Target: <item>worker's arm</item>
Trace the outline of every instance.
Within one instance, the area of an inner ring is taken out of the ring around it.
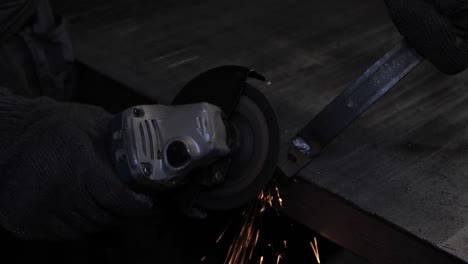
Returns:
[[[16,33],[26,22],[34,13],[37,5],[40,0],[2,0],[0,3],[0,39],[5,39],[9,35]]]
[[[448,74],[456,74],[465,70],[468,66],[468,0],[385,0],[391,17],[401,33],[419,53],[429,60],[441,71]]]
[[[0,88],[0,224],[18,238],[76,238],[102,229],[130,217],[148,212],[153,205],[146,196],[138,195],[122,184],[114,171],[109,154],[109,123],[112,117],[100,108],[70,103],[60,103],[47,98],[28,99],[11,94],[6,89]]]

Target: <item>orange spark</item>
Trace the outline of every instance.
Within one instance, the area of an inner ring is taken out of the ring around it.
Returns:
[[[321,264],[320,259],[318,247],[317,241],[315,236],[314,238],[314,245],[311,241],[310,244],[311,246],[314,254],[316,258],[317,262],[317,263]]]
[[[257,201],[250,206],[243,214],[243,223],[240,231],[233,241],[230,247],[224,263],[231,264],[243,263],[247,263],[248,259],[251,259],[258,241],[259,235],[259,213],[261,206],[266,202],[261,197],[265,195],[261,192],[258,197]]]
[[[280,194],[278,186],[276,186],[275,189],[277,194],[278,200],[280,207],[283,207],[283,201]]]
[[[256,237],[254,242],[254,246],[256,246],[258,241],[259,235],[259,230],[257,230]]]
[[[269,203],[270,207],[273,207],[272,200],[273,202],[273,196],[270,195],[270,194],[266,197],[266,201]]]
[[[282,259],[282,255],[280,253],[277,257],[277,261],[276,264],[279,264],[280,260]]]
[[[250,263],[251,261],[259,240],[262,217],[261,214],[266,211],[268,206],[274,209],[279,215],[277,208],[278,205],[282,207],[282,199],[280,195],[279,189],[276,185],[275,190],[271,188],[260,192],[256,200],[252,203],[248,209],[243,212],[242,217],[243,222],[239,232],[233,240],[226,256],[224,264]],[[263,264],[264,258],[262,255],[257,263]],[[218,239],[217,243],[221,240],[226,230],[225,229]],[[283,259],[282,255],[277,258],[278,263],[279,259]],[[285,240],[284,242],[285,248],[287,247]],[[268,244],[269,248],[274,245]]]
[[[284,241],[284,246],[286,250],[287,248],[287,243],[285,239]]]
[[[219,243],[222,238],[224,235],[227,229],[229,228],[230,224],[228,224],[225,228],[224,230],[220,235],[216,241],[216,243]]]
[[[249,256],[249,260],[251,260],[253,253],[258,241],[259,237],[259,230],[257,230],[255,239],[252,248],[251,246],[251,251]]]

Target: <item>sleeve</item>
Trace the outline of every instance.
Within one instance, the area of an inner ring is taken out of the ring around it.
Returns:
[[[26,22],[26,21],[32,17],[36,9],[39,0],[2,0],[0,3],[0,39],[6,38],[9,35],[18,31]]]
[[[7,90],[0,88],[0,224],[15,236],[24,239],[50,239],[77,238],[103,229],[133,216],[140,216],[150,211],[152,204],[149,198],[133,192],[124,186],[116,176],[108,154],[108,124],[112,116],[100,108],[85,105],[57,102],[47,98],[28,99],[10,94]]]
[[[385,0],[389,11],[390,16],[402,35],[406,38],[416,50],[429,60],[441,71],[447,74],[456,74],[465,70],[468,66],[468,1],[464,0]]]

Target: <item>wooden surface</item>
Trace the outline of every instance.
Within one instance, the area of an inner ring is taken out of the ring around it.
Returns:
[[[358,76],[370,65],[401,39],[388,17],[382,0],[332,0],[328,1],[308,0],[282,1],[278,0],[238,1],[217,0],[197,1],[152,1],[146,0],[70,1],[55,2],[56,8],[68,17],[77,55],[80,60],[145,95],[164,103],[169,102],[181,86],[197,74],[212,67],[225,64],[238,64],[252,67],[269,78],[271,85],[254,83],[273,103],[280,122],[283,147],[289,138],[344,88],[346,84]],[[332,193],[370,214],[374,214],[449,253],[468,261],[468,152],[468,73],[450,77],[440,74],[428,63],[424,63],[338,138],[311,164],[299,174],[300,178]],[[290,214],[307,225],[312,214],[299,211],[306,210],[307,206],[297,206]],[[286,203],[308,205],[307,193],[292,196]]]

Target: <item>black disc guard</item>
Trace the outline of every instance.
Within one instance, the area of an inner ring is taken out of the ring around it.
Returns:
[[[222,66],[203,73],[188,83],[175,97],[173,104],[182,104],[206,102],[216,105],[221,108],[226,115],[235,141],[235,146],[229,155],[230,163],[224,182],[209,188],[200,186],[194,205],[206,209],[221,210],[232,209],[243,205],[254,199],[272,178],[277,163],[279,148],[279,129],[277,119],[273,108],[268,100],[262,93],[247,82],[249,77],[265,81],[264,77],[252,70],[241,66]]]

